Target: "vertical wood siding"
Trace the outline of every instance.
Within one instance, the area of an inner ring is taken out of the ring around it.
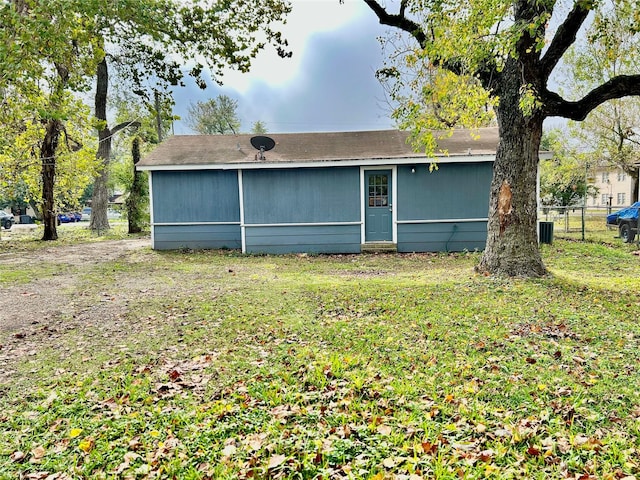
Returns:
[[[309,168],[243,170],[243,189],[245,246],[247,253],[359,253],[361,238],[361,196],[359,167],[319,167]],[[418,164],[413,174],[409,165],[397,166],[397,236],[399,252],[453,251],[484,249],[487,233],[486,224],[492,168],[492,162],[471,162],[456,164],[440,164],[439,169],[430,173],[426,164]],[[155,249],[202,248],[241,248],[240,205],[237,170],[201,170],[197,171],[155,171],[152,176]]]
[[[489,200],[489,192],[492,175],[492,162],[440,164],[437,170],[429,172],[428,165],[422,164],[416,166],[416,173],[411,173],[410,166],[398,166],[398,188],[397,217],[398,221],[417,220],[452,219],[484,218],[488,216]]]
[[[487,221],[479,222],[451,222],[416,224],[398,224],[398,243],[397,247],[399,252],[447,252],[483,250],[486,244],[487,230]]]
[[[241,249],[240,225],[234,225],[218,224],[216,225],[159,225],[155,226],[154,239],[155,249],[160,250],[197,249]]]
[[[237,171],[217,170],[199,170],[197,171],[155,171],[152,176],[152,187],[154,194],[153,209],[155,223],[229,222],[240,222],[238,183]]]
[[[243,172],[245,219],[245,246],[248,253],[358,253],[360,249],[360,185],[359,168],[355,167],[317,168],[262,170],[252,170]]]
[[[243,171],[245,218],[245,224],[312,223],[360,221],[360,180],[358,167],[334,167],[332,168],[309,168],[254,170]]]
[[[399,252],[424,252],[476,250],[483,250],[486,243],[489,200],[489,192],[492,175],[493,162],[472,162],[455,164],[439,164],[437,170],[429,172],[428,165],[423,164],[415,166],[415,173],[411,173],[411,166],[398,166],[397,236]]]
[[[154,231],[154,248],[161,250],[186,248],[201,249],[211,249],[224,248],[241,249],[240,215],[237,171],[201,170],[199,171],[175,171],[167,172],[159,171],[153,172],[152,178]]]

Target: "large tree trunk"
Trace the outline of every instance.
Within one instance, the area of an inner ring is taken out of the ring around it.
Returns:
[[[510,62],[503,72],[504,77],[511,74],[510,81],[505,81],[499,93],[499,101],[497,115],[500,133],[500,139],[495,159],[493,177],[491,184],[487,243],[480,263],[476,269],[482,273],[511,276],[538,277],[547,273],[540,254],[537,233],[537,180],[540,144],[544,117],[536,112],[526,117],[520,106],[520,68],[516,62]]]
[[[99,138],[100,144],[97,153],[97,158],[102,161],[102,168],[99,176],[95,179],[92,197],[92,208],[90,224],[90,229],[95,232],[100,232],[110,229],[107,215],[108,203],[108,190],[107,186],[109,175],[109,159],[111,148],[110,132],[108,128],[99,131]]]
[[[42,209],[44,232],[42,240],[57,240],[57,217],[56,213],[54,192],[56,169],[56,159],[55,157],[61,133],[63,129],[63,125],[60,120],[50,119],[46,123],[45,135],[40,152],[40,156],[42,164]]]
[[[132,146],[133,170],[133,179],[129,194],[126,203],[127,207],[128,229],[128,234],[140,233],[142,230],[142,206],[143,188],[141,174],[136,168],[136,164],[140,161],[140,142],[139,138],[134,138]]]
[[[97,152],[97,158],[101,161],[102,167],[100,175],[95,179],[92,200],[92,210],[90,224],[90,229],[98,233],[110,229],[107,215],[108,205],[108,190],[107,186],[109,175],[109,166],[111,151],[111,142],[112,132],[108,127],[106,115],[107,105],[108,79],[108,68],[106,58],[98,64],[96,89],[95,98],[95,116],[102,123],[99,133],[99,144]]]

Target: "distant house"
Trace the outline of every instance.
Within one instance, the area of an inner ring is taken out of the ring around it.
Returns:
[[[603,163],[595,166],[591,173],[593,177],[589,178],[589,182],[595,186],[598,192],[596,196],[592,197],[589,203],[593,206],[608,207],[626,207],[635,201],[634,196],[634,187],[636,187],[633,177],[624,172],[621,168],[609,165]]]
[[[437,158],[437,170],[429,172],[432,159],[414,151],[407,142],[408,133],[397,131],[277,134],[254,141],[262,150],[252,147],[251,135],[172,136],[138,164],[137,169],[150,172],[152,248],[157,249],[199,249],[222,248],[240,249],[247,253],[355,253],[377,248],[409,252],[453,251],[483,249],[486,241],[489,192],[498,137],[497,128],[479,130],[479,139],[474,140],[468,131],[456,130],[452,136],[440,141]]]

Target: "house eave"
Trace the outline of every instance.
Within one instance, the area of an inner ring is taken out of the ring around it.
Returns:
[[[380,158],[347,159],[294,162],[269,162],[268,160],[256,162],[205,163],[189,164],[146,165],[136,166],[139,171],[174,171],[197,170],[243,170],[266,169],[286,169],[332,167],[370,167],[392,165],[407,165],[459,163],[491,162],[495,161],[495,153],[483,153],[473,154],[465,155],[438,156],[431,158],[423,156],[394,158],[388,157]]]

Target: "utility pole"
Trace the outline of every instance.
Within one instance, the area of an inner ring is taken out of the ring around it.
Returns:
[[[156,119],[156,123],[158,139],[158,143],[162,143],[162,127],[161,110],[160,97],[159,93],[156,89],[154,92],[155,101]]]

